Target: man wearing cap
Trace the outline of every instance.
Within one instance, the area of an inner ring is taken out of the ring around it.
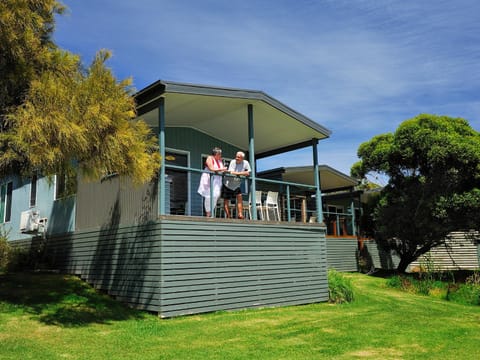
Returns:
[[[245,155],[241,150],[236,153],[235,159],[230,162],[228,170],[228,173],[236,176],[225,176],[224,179],[222,189],[222,197],[224,200],[224,210],[228,218],[231,218],[230,209],[230,199],[236,198],[237,214],[237,218],[242,219],[244,218],[243,213],[243,202],[241,188],[242,179],[238,176],[249,176],[251,171],[250,163],[244,159]]]

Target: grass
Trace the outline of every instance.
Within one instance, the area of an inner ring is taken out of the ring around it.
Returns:
[[[475,357],[480,339],[480,307],[457,304],[434,298],[404,292],[387,287],[384,279],[358,274],[347,274],[355,290],[355,302],[339,305],[325,303],[302,306],[217,313],[162,320],[154,315],[128,309],[93,290],[75,277],[50,274],[18,274],[0,277],[0,359],[242,359],[470,359]]]

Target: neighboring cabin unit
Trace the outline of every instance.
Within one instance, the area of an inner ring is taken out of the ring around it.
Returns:
[[[407,267],[407,272],[416,272],[421,270],[438,271],[461,270],[480,270],[480,243],[478,233],[457,231],[459,232],[452,232],[448,237],[445,244],[432,249]],[[376,244],[375,240],[368,240],[363,243],[364,249],[364,254],[369,257],[372,268],[379,269],[396,269],[400,261],[399,256],[390,251],[386,251]]]
[[[357,258],[358,242],[361,231],[359,227],[358,220],[362,211],[362,204],[359,198],[363,192],[355,189],[359,181],[327,165],[319,165],[318,172],[322,195],[321,199],[323,220],[326,226],[327,258],[328,267],[341,271],[358,271]],[[317,218],[315,193],[312,189],[300,188],[293,188],[291,192],[291,207],[296,220],[305,222]],[[258,176],[295,183],[302,183],[314,185],[315,181],[313,166],[299,166],[297,167],[283,167],[261,172]]]

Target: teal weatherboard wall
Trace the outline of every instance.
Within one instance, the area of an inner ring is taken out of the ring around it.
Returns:
[[[234,159],[235,153],[239,150],[246,151],[249,149],[239,149],[230,144],[224,142],[209,135],[191,128],[177,127],[167,127],[165,136],[167,148],[189,153],[190,159],[190,168],[203,169],[204,165],[202,162],[202,155],[211,155],[211,150],[215,147],[221,147],[223,158]],[[200,173],[191,173],[190,199],[190,207],[192,215],[202,215],[202,198],[197,192],[200,177]]]
[[[65,272],[79,275],[100,289],[137,308],[158,312],[161,317],[167,317],[223,310],[314,303],[328,300],[325,229],[316,225],[275,224],[236,222],[218,219],[214,221],[186,218],[182,220],[164,219],[144,225],[108,227],[48,239],[47,252],[56,267]]]

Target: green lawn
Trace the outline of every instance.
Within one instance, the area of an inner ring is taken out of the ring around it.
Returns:
[[[475,359],[480,348],[480,307],[460,305],[435,298],[407,293],[386,287],[384,279],[358,274],[349,274],[355,288],[355,303],[336,305],[324,303],[304,306],[216,313],[162,320],[154,315],[127,309],[96,292],[74,277],[58,275],[20,275],[0,276],[0,359],[202,359]]]

